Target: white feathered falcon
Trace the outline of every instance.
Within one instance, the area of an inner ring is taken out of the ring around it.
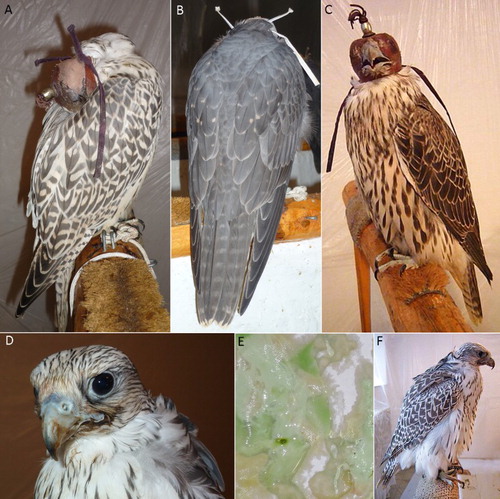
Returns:
[[[308,126],[306,91],[304,73],[296,57],[283,39],[277,37],[273,23],[264,18],[251,18],[237,24],[229,33],[210,48],[197,63],[191,75],[186,108],[189,161],[189,183],[191,207],[191,262],[196,294],[197,315],[201,325],[216,322],[222,325],[230,324],[236,311],[243,314],[251,300],[272,248],[283,206],[294,157]]]
[[[56,320],[61,331],[66,327],[68,306],[67,301],[68,286],[75,259],[92,237],[104,230],[108,230],[118,222],[130,218],[131,205],[144,179],[154,153],[160,121],[162,99],[161,78],[153,65],[134,53],[134,46],[128,37],[117,33],[107,33],[79,44],[74,34],[76,56],[60,63],[55,70],[52,87],[40,100],[49,108],[43,123],[43,132],[38,142],[32,171],[27,213],[36,231],[34,256],[17,311],[17,316],[22,315],[30,304],[53,283],[56,287],[57,309]],[[43,101],[45,95],[54,96],[54,101]]]
[[[42,421],[43,437],[50,456],[45,462],[36,483],[35,499],[60,498],[85,499],[103,498],[122,499],[200,499],[221,498],[224,483],[214,457],[196,437],[197,429],[187,417],[178,413],[173,401],[162,396],[154,398],[145,390],[133,365],[126,355],[113,347],[94,345],[62,351],[46,358],[30,373],[35,395],[35,411]]]
[[[482,391],[482,378],[479,368],[485,365],[492,367],[496,365],[489,351],[482,345],[475,343],[465,343],[442,359],[434,366],[414,378],[414,383],[405,395],[397,425],[388,448],[383,458],[384,467],[380,483],[386,485],[398,469],[405,469],[414,465],[417,473],[429,480],[440,478],[447,481],[453,478],[460,454],[471,445],[474,424],[478,401]]]
[[[400,253],[409,256],[419,265],[431,262],[439,265],[450,273],[461,289],[468,312],[474,324],[482,320],[482,312],[474,265],[491,281],[492,273],[486,262],[480,238],[479,225],[464,158],[458,138],[422,92],[420,79],[412,68],[401,65],[401,53],[395,40],[389,34],[373,34],[364,13],[354,10],[349,17],[351,22],[359,18],[365,34],[362,38],[353,42],[350,49],[351,64],[360,81],[352,81],[352,88],[345,101],[344,113],[346,128],[347,144],[359,190],[371,217],[386,242]]]

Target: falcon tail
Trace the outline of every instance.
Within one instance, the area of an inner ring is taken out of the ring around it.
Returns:
[[[480,296],[477,281],[474,265],[472,262],[468,262],[467,269],[464,275],[462,275],[460,279],[456,279],[457,283],[461,289],[468,314],[473,323],[477,325],[481,322],[483,317]]]
[[[386,487],[389,483],[391,479],[395,472],[397,463],[395,459],[389,459],[386,463],[383,470],[381,477],[377,483],[377,487],[382,486],[382,487]]]
[[[29,273],[26,279],[22,295],[19,302],[16,313],[17,318],[21,318],[29,306],[56,281],[57,276],[54,272],[62,262],[62,260],[54,260],[50,259],[44,246],[40,245],[37,250],[32,262]]]

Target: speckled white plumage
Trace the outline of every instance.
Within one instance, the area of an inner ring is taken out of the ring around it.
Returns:
[[[477,406],[482,390],[482,377],[479,369],[481,365],[495,366],[495,362],[486,348],[476,343],[466,343],[450,353],[436,364],[414,378],[414,383],[405,395],[396,428],[382,462],[385,465],[380,483],[387,484],[398,469],[405,469],[414,465],[417,473],[425,477],[429,480],[436,479],[441,471],[446,472],[450,466],[458,464],[459,456],[471,445]]]
[[[97,87],[88,95],[81,95],[80,107],[70,110],[56,102],[52,102],[44,119],[44,127],[38,142],[31,177],[31,186],[27,207],[27,215],[32,217],[32,224],[36,231],[33,259],[16,315],[20,317],[33,301],[49,287],[55,283],[57,305],[56,322],[60,330],[65,330],[68,313],[67,294],[69,281],[75,259],[92,237],[130,215],[131,206],[143,181],[153,158],[160,124],[162,101],[161,78],[155,68],[146,60],[134,53],[134,46],[127,36],[116,33],[107,33],[81,43],[83,53],[91,58],[103,87],[106,105],[106,124],[102,170],[99,177],[94,177],[97,161],[101,116],[99,92]]]

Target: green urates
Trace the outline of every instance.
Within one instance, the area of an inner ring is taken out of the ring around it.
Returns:
[[[372,429],[368,421],[371,417],[371,362],[356,357],[361,346],[357,335],[251,335],[244,338],[244,346],[237,346],[236,404],[237,496],[243,498],[258,497],[263,499],[275,497],[300,498],[311,497],[311,492],[317,497],[341,497],[347,493],[352,497],[358,497],[358,492],[368,490],[364,484],[371,484],[371,467]],[[357,396],[349,414],[343,417],[343,393],[333,378],[331,368],[340,373],[350,369],[356,364],[355,386],[348,386]],[[313,460],[321,460],[322,466],[313,469]]]

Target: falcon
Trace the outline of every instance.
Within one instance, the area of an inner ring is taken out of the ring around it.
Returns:
[[[33,259],[16,314],[21,316],[34,300],[48,288],[55,283],[57,304],[56,321],[60,330],[65,330],[68,313],[68,286],[76,258],[93,236],[104,231],[109,232],[119,222],[131,218],[131,207],[153,158],[160,122],[162,100],[161,77],[150,63],[135,53],[133,44],[129,38],[119,33],[107,33],[79,44],[73,26],[69,26],[77,54],[72,58],[62,57],[54,72],[54,80],[50,88],[39,96],[38,102],[48,109],[43,122],[43,130],[37,145],[31,177],[31,185],[27,207],[27,215],[32,217],[32,224],[36,231]]]
[[[215,322],[225,326],[231,322],[236,312],[243,314],[249,305],[270,254],[282,211],[293,160],[308,127],[307,98],[304,73],[293,51],[277,33],[272,21],[261,18],[250,18],[239,23],[205,53],[195,66],[190,77],[186,109],[188,141],[192,271],[196,290],[197,318],[203,326]]]
[[[160,395],[155,399],[144,388],[133,364],[123,352],[108,346],[93,345],[62,351],[46,358],[31,372],[31,382],[34,388],[36,413],[41,420],[43,437],[50,456],[45,462],[35,485],[35,499],[54,497],[70,497],[75,499],[96,498],[166,499],[185,498],[222,498],[224,483],[215,459],[206,447],[196,438],[197,428],[187,417],[177,411],[173,401]]]
[[[480,237],[479,221],[473,199],[465,161],[458,137],[422,92],[421,81],[430,84],[419,69],[402,65],[400,51],[395,39],[386,33],[373,34],[364,11],[353,10],[348,18],[352,23],[359,18],[364,32],[363,38],[353,42],[350,49],[351,64],[360,80],[352,80],[352,87],[343,104],[348,152],[351,158],[358,187],[365,205],[375,225],[388,245],[417,264],[435,263],[450,273],[461,290],[469,316],[476,325],[482,320],[482,310],[474,265],[478,267],[490,283],[493,275],[486,261]],[[331,165],[332,151],[329,160]]]
[[[460,468],[458,459],[462,452],[470,448],[478,401],[482,391],[482,378],[479,367],[487,365],[494,369],[495,362],[486,348],[478,343],[465,343],[451,352],[434,366],[414,378],[414,383],[405,395],[396,428],[382,462],[385,466],[379,484],[387,485],[395,472],[399,469],[405,469],[414,465],[418,474],[424,476],[427,480],[440,479],[448,482],[453,481],[456,470]]]

